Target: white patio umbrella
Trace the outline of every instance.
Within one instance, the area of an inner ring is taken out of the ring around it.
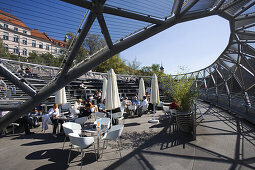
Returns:
[[[103,80],[102,93],[101,101],[103,101],[106,97],[107,84],[107,80],[105,77]]]
[[[150,101],[153,105],[153,111],[154,115],[153,119],[150,119],[149,122],[152,123],[158,123],[159,121],[160,120],[156,120],[155,117],[156,112],[155,107],[155,105],[159,103],[160,101],[159,97],[159,93],[158,82],[156,74],[154,73],[152,77],[151,86],[151,92]]]
[[[118,90],[116,74],[115,74],[113,69],[110,69],[108,72],[107,91],[106,89],[106,110],[110,110],[111,114],[111,126],[112,124],[112,110],[117,108],[121,106],[119,96]]]
[[[145,96],[145,89],[144,82],[143,78],[141,78],[139,84],[139,89],[138,98],[139,100],[143,100],[143,96]]]

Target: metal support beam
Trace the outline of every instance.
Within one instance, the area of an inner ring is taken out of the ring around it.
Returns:
[[[218,0],[217,3],[216,2],[214,6],[211,10],[211,11],[215,11],[219,9],[225,1],[226,0]]]
[[[0,111],[10,111],[17,110],[18,107],[16,106],[4,105],[0,105]]]
[[[188,12],[188,10],[192,8],[199,0],[194,0],[188,5],[186,5],[180,13],[180,15],[181,17],[185,15],[186,12]]]
[[[1,76],[6,78],[16,86],[23,90],[26,93],[30,96],[34,96],[36,94],[35,90],[34,90],[29,86],[25,83],[22,82],[21,79],[20,79],[5,67],[1,64],[0,65],[0,74]]]
[[[174,0],[174,2],[172,10],[172,14],[173,14],[177,17],[179,14],[181,10],[184,0]]]
[[[223,8],[222,10],[224,11],[234,6],[243,1],[244,0],[235,0],[237,1],[233,1],[233,3]],[[231,1],[229,2],[231,3]]]
[[[82,29],[73,47],[65,64],[64,68],[62,70],[58,79],[59,79],[63,78],[70,68],[71,68],[72,64],[73,61],[79,51],[80,48],[84,41],[84,40],[88,33],[96,17],[96,16],[94,12],[95,11],[91,11],[87,19],[84,24]]]
[[[122,9],[110,7],[108,6],[104,6],[103,9],[103,13],[105,13],[122,17],[133,19],[137,20],[151,23],[156,24],[164,24],[164,21],[144,15],[139,14],[127,11]],[[84,1],[66,0],[60,0],[74,5],[76,5],[84,8],[91,9],[92,9],[94,5],[92,2]]]
[[[105,13],[118,16],[128,18],[137,20],[151,23],[156,24],[164,24],[164,21],[158,19],[152,18],[148,16],[138,14],[130,12],[120,9],[112,8],[113,7],[104,6],[103,13]]]
[[[113,47],[113,45],[110,34],[109,33],[105,20],[102,13],[103,11],[103,4],[100,4],[98,1],[95,7],[96,10],[95,10],[97,17],[101,30],[102,34],[103,34],[108,47],[108,48],[112,49]]]
[[[238,12],[234,15],[234,18],[238,16],[251,7],[255,4],[255,1],[251,3],[250,4],[243,8]]]

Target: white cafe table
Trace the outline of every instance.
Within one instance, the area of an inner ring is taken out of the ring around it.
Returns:
[[[107,132],[108,129],[106,128],[100,129],[99,134],[97,128],[93,128],[92,126],[96,126],[97,125],[93,123],[82,129],[83,132],[88,133],[89,133],[93,136],[97,136],[97,150],[99,158],[100,158],[99,145],[100,135],[103,133]]]

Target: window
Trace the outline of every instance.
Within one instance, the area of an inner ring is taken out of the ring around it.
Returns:
[[[8,51],[8,49],[9,49],[7,44],[5,44],[5,50]]]
[[[27,55],[27,49],[24,48],[23,51],[23,55]]]
[[[23,33],[26,34],[27,34],[27,31],[23,30]]]
[[[41,48],[43,48],[43,43],[41,41],[39,44],[39,48],[43,49]]]
[[[46,50],[49,50],[49,45],[47,43],[46,48]]]
[[[18,31],[18,28],[16,27],[14,27],[14,31]]]
[[[57,54],[57,48],[55,48],[54,51],[55,54]]]
[[[3,40],[9,40],[9,33],[5,32],[3,34]]]
[[[8,25],[6,24],[4,24],[4,28],[8,28]]]
[[[23,44],[26,45],[27,45],[27,38],[23,38]]]
[[[13,42],[18,42],[19,41],[19,37],[16,35],[14,35],[13,40]]]
[[[36,47],[36,41],[34,40],[32,40],[32,47]]]
[[[13,52],[17,54],[19,53],[19,49],[16,45],[13,49]]]

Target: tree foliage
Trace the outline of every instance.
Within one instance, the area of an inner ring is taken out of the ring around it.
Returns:
[[[115,73],[120,74],[126,74],[128,69],[128,68],[125,63],[119,56],[119,54],[118,54],[116,55],[115,55],[109,59],[102,63],[96,67],[95,67],[94,71],[99,72],[104,72],[104,73],[111,69],[111,68],[114,69]]]

